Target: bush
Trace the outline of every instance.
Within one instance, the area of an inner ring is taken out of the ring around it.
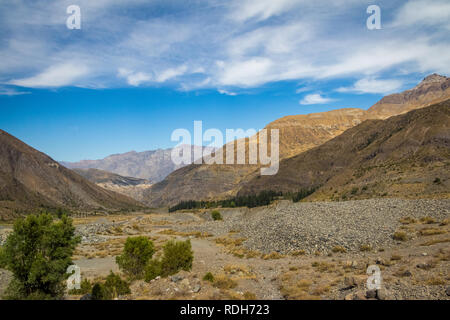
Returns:
[[[393,238],[394,240],[401,241],[406,241],[407,239],[407,235],[406,233],[401,231],[398,231],[394,233]]]
[[[5,298],[10,299],[53,299],[62,297],[65,290],[64,280],[69,276],[66,272],[67,268],[72,264],[71,258],[74,250],[80,239],[74,235],[75,229],[72,224],[72,220],[65,215],[59,220],[55,222],[51,214],[44,213],[39,215],[30,215],[24,219],[17,220],[14,225],[13,231],[8,237],[1,254],[4,267],[13,273],[13,279],[7,289]]]
[[[163,249],[164,254],[161,261],[162,275],[165,276],[171,275],[177,273],[179,270],[190,271],[192,267],[193,257],[190,240],[182,241],[175,241],[171,240],[166,243]]]
[[[215,210],[211,212],[211,216],[214,221],[221,220],[223,220],[222,217],[221,213],[219,211]]]
[[[0,246],[0,268],[5,268],[6,266],[6,262],[4,250],[2,246]]]
[[[105,294],[105,289],[102,283],[95,283],[92,289],[91,299],[94,300],[104,300]]]
[[[148,262],[152,257],[154,253],[154,247],[153,242],[144,236],[140,236],[136,237],[128,237],[126,241],[122,255],[116,257],[116,261],[122,271],[131,279],[140,279],[144,277],[144,271],[146,266]]]
[[[204,281],[214,282],[214,277],[212,273],[210,272],[209,272],[205,274],[203,278]]]
[[[122,280],[119,275],[115,274],[111,271],[107,277],[104,284],[100,283],[96,283],[92,288],[91,299],[94,300],[111,300],[116,298],[121,295],[127,294],[131,293],[128,282]]]
[[[86,294],[91,293],[92,288],[92,284],[91,283],[88,279],[84,279],[80,284],[80,289],[73,289],[69,291],[69,294],[78,295],[82,295]]]
[[[162,274],[162,266],[161,261],[153,259],[149,262],[145,269],[145,281],[148,282],[149,282]]]

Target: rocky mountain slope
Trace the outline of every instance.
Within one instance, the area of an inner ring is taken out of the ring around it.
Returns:
[[[61,164],[71,169],[79,168],[80,169],[86,169],[93,168],[115,173],[122,176],[134,177],[149,180],[153,183],[161,181],[169,174],[175,170],[184,166],[184,164],[180,165],[176,165],[172,162],[171,157],[172,149],[159,149],[149,151],[139,152],[133,151],[125,153],[111,155],[103,159],[95,160],[84,160],[77,162],[61,162]],[[204,152],[210,153],[214,150],[213,148],[203,147]],[[198,146],[191,146],[192,154],[194,154],[194,149],[202,148]]]
[[[255,193],[265,190],[297,191],[303,188],[320,187],[309,199],[335,200],[353,198],[366,198],[388,196],[413,197],[450,197],[450,99],[437,104],[383,120],[367,120],[322,145],[281,162],[278,174],[273,176],[263,176],[253,179],[244,185],[239,192],[240,195]]]
[[[109,210],[132,209],[143,207],[136,201],[123,195],[103,189],[61,165],[43,153],[36,150],[4,131],[0,129],[0,217],[6,219],[24,213],[32,212],[42,208],[56,208],[63,207],[68,209],[85,211],[94,210]]]
[[[144,190],[150,188],[151,184],[149,180],[131,177],[125,177],[120,175],[105,171],[91,168],[92,169],[72,169],[77,173],[85,178],[103,188],[123,194],[128,196],[139,201],[143,201],[143,196]]]
[[[414,88],[401,93],[387,96],[382,99],[376,104],[367,110],[353,108],[343,109],[305,115],[287,116],[274,121],[266,126],[267,129],[279,129],[280,139],[280,160],[286,159],[321,145],[367,119],[383,119],[415,109],[427,106],[434,102],[443,101],[450,98],[450,78],[434,74],[427,77]],[[182,200],[196,200],[225,198],[236,194],[245,185],[259,176],[259,165],[204,165],[190,165],[174,172],[161,182],[154,185],[146,192],[146,203],[154,207],[174,204]],[[224,153],[223,149],[217,151]]]

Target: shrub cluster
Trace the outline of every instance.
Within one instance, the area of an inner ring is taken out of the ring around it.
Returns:
[[[249,207],[249,208],[268,205],[276,199],[280,198],[291,200],[297,202],[305,198],[313,193],[317,190],[317,187],[303,188],[296,192],[287,192],[285,193],[273,191],[263,191],[256,195],[239,196],[225,200],[211,201],[198,201],[192,200],[186,201],[182,201],[176,205],[169,208],[169,212],[173,212],[179,210],[203,209],[216,208],[220,207],[224,208],[245,207]]]
[[[122,255],[116,257],[116,261],[120,269],[131,279],[139,279],[143,278],[145,268],[149,261],[152,257],[155,252],[153,242],[144,236],[140,236],[136,237],[128,237],[126,241]]]
[[[68,276],[66,270],[72,263],[71,258],[74,250],[80,239],[74,235],[75,230],[70,219],[65,215],[55,221],[52,214],[42,213],[38,215],[30,215],[23,219],[19,219],[15,222],[13,231],[8,237],[0,255],[1,265],[13,273],[13,278],[6,291],[5,298],[10,299],[56,299],[63,296],[65,289],[64,281]]]
[[[211,212],[211,216],[214,221],[221,220],[223,220],[222,217],[221,213],[217,210],[215,210]]]
[[[122,279],[119,275],[115,274],[111,271],[107,277],[104,283],[99,282],[95,283],[92,288],[91,299],[94,300],[111,300],[123,295],[131,293],[128,282]]]

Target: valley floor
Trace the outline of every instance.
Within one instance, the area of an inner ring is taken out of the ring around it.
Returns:
[[[116,215],[75,219],[77,231],[83,239],[74,256],[74,262],[81,268],[82,276],[92,279],[104,277],[112,270],[119,271],[114,259],[122,250],[124,242],[128,236],[145,235],[153,240],[158,251],[170,238],[185,239],[190,238],[194,253],[193,268],[191,272],[181,272],[172,277],[155,279],[149,283],[137,280],[131,284],[131,294],[120,298],[130,299],[366,299],[366,296],[381,299],[450,299],[450,200],[424,200],[373,199],[357,201],[335,202],[294,203],[281,201],[267,207],[253,208],[220,209],[224,221],[212,221],[209,211],[192,211],[188,212]],[[368,265],[376,265],[381,269],[382,288],[376,293],[366,289],[367,269]],[[0,292],[5,285],[10,274],[0,269]],[[214,282],[204,281],[203,276],[209,271],[216,277]],[[67,299],[76,299],[80,296],[68,296]]]

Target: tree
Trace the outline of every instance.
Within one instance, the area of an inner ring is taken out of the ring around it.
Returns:
[[[72,220],[65,215],[55,222],[51,214],[43,213],[39,215],[30,215],[24,219],[17,220],[14,225],[13,231],[8,237],[2,253],[4,266],[13,273],[13,278],[6,291],[5,299],[53,299],[62,297],[65,288],[64,281],[68,276],[66,270],[72,263],[71,258],[74,250],[80,239],[74,235],[75,229],[72,224]]]
[[[166,243],[163,249],[163,257],[161,261],[162,275],[165,276],[171,275],[177,273],[179,270],[190,271],[192,267],[193,258],[193,254],[191,245],[190,240],[182,241],[175,241],[171,240]]]
[[[144,277],[144,271],[146,266],[148,262],[152,257],[155,252],[153,242],[144,236],[139,236],[137,237],[128,237],[126,241],[122,255],[116,257],[116,261],[122,271],[131,279],[140,279]]]

